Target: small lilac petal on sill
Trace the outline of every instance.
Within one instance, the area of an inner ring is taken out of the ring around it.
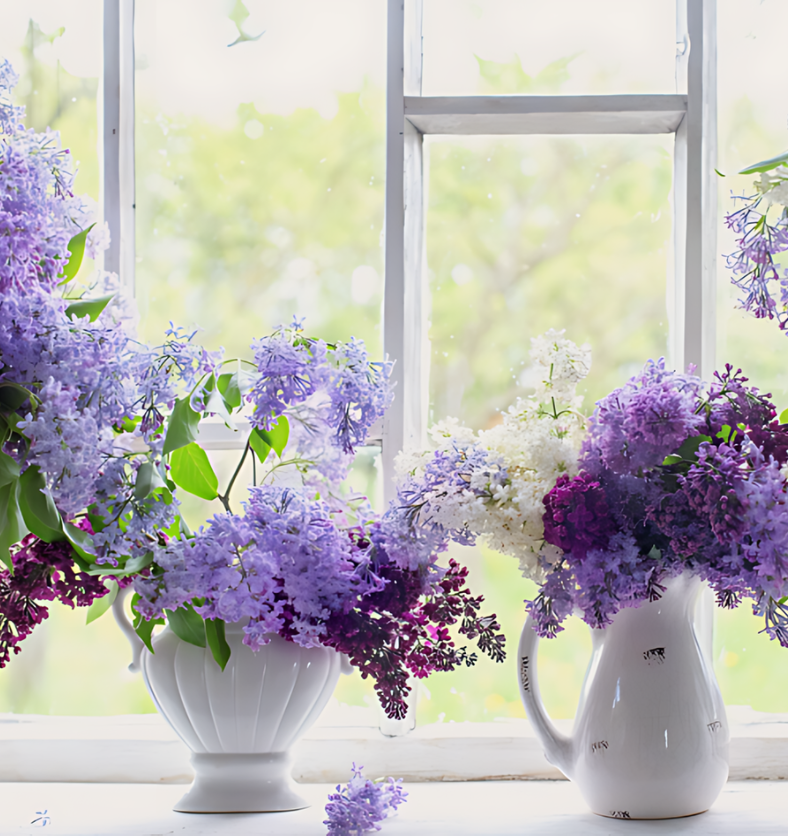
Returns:
[[[356,767],[355,762],[352,767],[353,776],[345,787],[337,785],[337,792],[330,795],[326,808],[327,819],[323,823],[327,825],[328,836],[355,836],[380,830],[380,822],[396,812],[396,808],[407,799],[407,794],[403,791],[401,779],[396,780],[390,777],[376,782],[364,777],[362,773],[363,767]]]

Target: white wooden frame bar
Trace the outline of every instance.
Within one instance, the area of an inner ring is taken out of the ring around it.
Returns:
[[[110,228],[111,243],[104,255],[104,269],[118,275],[125,291],[133,297],[134,290],[135,242],[134,81],[134,0],[104,0],[103,9],[103,145],[103,218]]]
[[[423,134],[476,135],[558,134],[642,134],[675,133],[687,111],[687,97],[683,95],[649,95],[549,96],[404,97],[404,111],[406,119]]]

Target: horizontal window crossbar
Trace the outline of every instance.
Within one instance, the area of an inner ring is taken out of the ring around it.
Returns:
[[[687,96],[671,94],[645,94],[638,95],[562,96],[511,96],[427,97],[413,96],[404,98],[404,115],[422,134],[465,135],[574,134],[660,134],[676,132],[686,112]]]

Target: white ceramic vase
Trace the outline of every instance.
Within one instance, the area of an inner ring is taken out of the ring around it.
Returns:
[[[151,654],[137,637],[122,608],[124,599],[120,596],[113,606],[115,617],[135,649],[131,670],[140,670],[148,690],[158,710],[190,750],[195,776],[192,786],[174,807],[175,811],[202,813],[237,812],[267,812],[293,810],[309,806],[299,794],[291,775],[290,748],[315,721],[331,697],[340,673],[352,670],[346,657],[329,648],[304,648],[275,635],[269,644],[255,652],[242,643],[243,632],[241,624],[227,624],[225,633],[232,654],[223,672],[207,649],[184,642],[167,627],[152,640],[155,653]]]
[[[520,693],[528,716],[549,760],[576,784],[591,809],[602,816],[626,819],[657,819],[681,817],[700,813],[712,806],[728,777],[729,730],[723,702],[713,673],[697,642],[693,622],[694,608],[701,586],[699,579],[684,575],[666,582],[667,589],[660,600],[620,611],[608,628],[592,630],[592,657],[582,691],[571,738],[559,733],[547,715],[540,696],[537,673],[538,638],[528,618],[521,637],[518,656]]]

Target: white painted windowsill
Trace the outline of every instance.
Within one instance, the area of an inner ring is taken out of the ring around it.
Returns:
[[[383,822],[381,836],[625,836],[668,834],[728,836],[775,836],[786,832],[784,809],[785,784],[781,782],[729,782],[710,811],[689,818],[660,821],[618,821],[590,814],[575,786],[565,781],[508,782],[418,783],[407,785],[408,798],[396,816]],[[171,808],[185,788],[144,784],[0,784],[0,836],[41,833],[41,827],[30,823],[42,814],[50,818],[43,832],[68,836],[161,836],[165,834],[243,836],[320,836],[326,833],[324,805],[333,787],[329,784],[305,784],[301,789],[311,808],[288,813],[199,815],[171,812]]]
[[[405,737],[386,738],[372,725],[337,725],[331,711],[294,748],[294,778],[303,783],[335,783],[347,781],[352,761],[364,765],[366,773],[373,776],[392,775],[408,782],[559,779],[563,776],[547,762],[527,720],[516,720],[487,723],[445,723],[419,727]],[[186,784],[192,778],[188,750],[162,718],[155,714],[106,717],[56,717],[0,714],[0,782],[52,782]],[[788,715],[767,715],[742,707],[727,708],[732,731],[730,780],[788,778]],[[556,722],[567,733],[571,732],[571,721]]]

